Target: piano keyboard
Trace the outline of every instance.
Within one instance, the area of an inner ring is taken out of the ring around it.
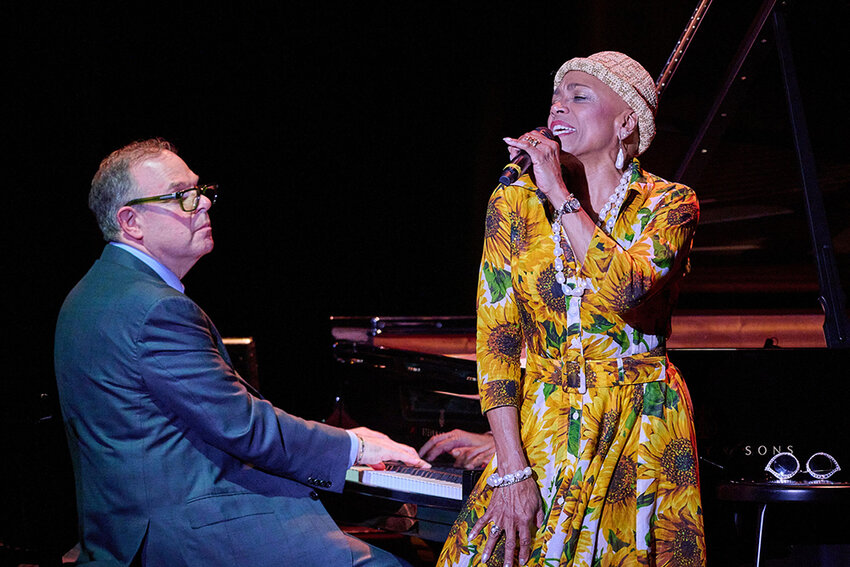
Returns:
[[[367,466],[353,466],[347,471],[346,480],[364,485],[389,489],[404,492],[433,496],[460,501],[462,497],[463,474],[461,470],[439,467],[432,467],[432,469],[423,469],[401,465],[387,464],[385,471],[375,470]]]

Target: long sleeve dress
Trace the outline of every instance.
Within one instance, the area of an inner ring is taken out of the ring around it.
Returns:
[[[565,237],[561,239],[561,261],[556,260],[552,224],[545,205],[527,175],[511,186],[499,186],[490,197],[486,217],[485,240],[477,294],[477,352],[479,388],[483,412],[504,405],[519,409],[522,443],[542,497],[544,521],[535,535],[529,565],[559,565],[596,567],[630,565],[701,566],[705,564],[704,534],[691,401],[683,378],[666,357],[665,345],[679,282],[688,269],[687,257],[700,211],[693,190],[644,172],[634,160],[627,192],[611,235],[596,227],[583,264],[579,265]],[[478,565],[488,529],[471,542],[467,534],[488,505],[492,491],[483,480],[495,470],[495,459],[488,466],[450,532],[438,565]],[[504,565],[503,536],[488,564]],[[555,279],[559,271],[566,277],[565,288]],[[525,372],[520,361],[524,346],[526,355]]]

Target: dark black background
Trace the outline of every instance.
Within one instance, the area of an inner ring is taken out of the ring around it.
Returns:
[[[459,11],[425,4],[343,7],[289,4],[275,7],[200,7],[179,3],[160,9],[99,3],[27,12],[7,22],[12,28],[10,121],[15,145],[5,211],[11,225],[6,255],[16,293],[10,296],[17,383],[50,384],[52,325],[64,296],[99,254],[103,244],[86,204],[89,181],[102,157],[133,139],[158,136],[171,140],[202,181],[221,184],[221,199],[212,212],[216,248],[185,277],[187,291],[211,316],[224,336],[255,336],[263,386],[283,407],[295,409],[325,394],[315,365],[326,353],[329,315],[472,315],[485,203],[507,155],[502,136],[515,136],[546,121],[552,73],[566,58],[607,48],[629,51],[657,75],[690,15],[693,7],[670,8],[652,1],[640,10],[623,3],[618,9],[547,7],[528,11]],[[638,19],[644,10],[652,12],[652,30]]]
[[[46,448],[28,443],[34,423],[54,411],[51,332],[63,298],[99,254],[103,244],[85,201],[90,180],[103,156],[131,140],[159,136],[171,140],[203,182],[221,184],[221,199],[212,212],[216,248],[185,277],[187,293],[208,312],[224,336],[253,336],[257,343],[261,384],[266,396],[285,409],[316,419],[325,416],[333,395],[325,381],[329,354],[328,318],[332,315],[474,315],[475,286],[486,200],[508,155],[501,139],[546,123],[552,74],[566,58],[608,49],[628,52],[657,78],[697,4],[688,2],[598,0],[518,4],[414,3],[325,4],[309,2],[226,5],[180,2],[157,4],[96,3],[40,4],[4,8],[5,182],[3,201],[5,308],[3,403],[5,448],[20,455],[13,471],[11,516],[31,508],[29,495],[40,490],[23,481],[40,461],[21,462]],[[759,3],[717,0],[660,105],[658,140],[642,160],[647,170],[672,178]],[[847,69],[846,2],[823,2],[813,6],[793,2],[790,24],[799,53],[813,143],[819,152],[846,167],[847,96],[841,89]],[[787,115],[766,113],[767,103],[747,107],[745,118],[787,147]],[[67,477],[58,473],[37,478],[62,484]],[[774,80],[766,93],[783,102]]]

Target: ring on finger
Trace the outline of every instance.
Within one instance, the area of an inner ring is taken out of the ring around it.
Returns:
[[[529,142],[532,146],[536,147],[539,145],[540,141],[534,138],[529,138]]]
[[[501,532],[502,530],[502,528],[495,524],[494,524],[492,528],[490,529],[490,533],[491,535],[495,535]]]

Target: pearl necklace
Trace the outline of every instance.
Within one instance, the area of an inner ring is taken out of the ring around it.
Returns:
[[[634,165],[632,163],[623,174],[616,188],[600,211],[598,217],[597,226],[602,227],[605,232],[610,235],[613,229],[624,200],[632,174]]]
[[[564,257],[564,251],[561,246],[561,242],[562,236],[568,240],[567,236],[560,222],[556,221],[551,224],[552,234],[551,238],[554,243],[554,255],[555,279],[559,284],[564,295],[569,296],[580,297],[589,286],[589,281],[584,278],[574,277],[568,282],[563,270],[565,266]]]
[[[564,252],[561,246],[561,238],[568,239],[561,222],[555,221],[551,224],[552,232],[551,238],[554,244],[554,255],[555,279],[559,283],[563,293],[568,296],[581,297],[590,286],[590,282],[585,278],[574,277],[568,282],[563,270],[565,266]],[[633,163],[623,174],[616,188],[600,211],[597,223],[601,228],[605,224],[604,228],[609,235],[612,231],[621,207],[624,201],[634,165]],[[539,200],[545,206],[548,198],[538,189],[536,193]],[[611,211],[615,212],[608,218]]]

